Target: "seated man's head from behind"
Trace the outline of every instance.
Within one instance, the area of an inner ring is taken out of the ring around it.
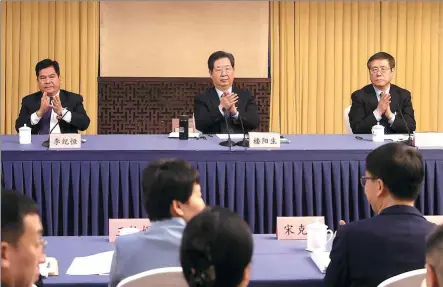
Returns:
[[[143,172],[143,184],[144,204],[148,217],[152,221],[157,221],[169,219],[176,217],[182,218],[187,222],[204,208],[205,204],[202,197],[199,180],[199,174],[196,169],[183,160],[179,159],[159,159],[153,161]]]
[[[426,277],[426,283],[428,287],[443,287],[443,225],[439,225],[429,236],[427,240],[426,249],[426,268],[427,272]]]
[[[190,287],[243,287],[248,286],[250,265],[253,251],[253,242],[252,235],[247,224],[240,216],[226,208],[217,207],[207,209],[192,219],[187,225],[183,234],[180,252],[180,260],[184,276]]]
[[[413,205],[421,190],[421,186],[424,176],[423,156],[415,149],[404,144],[398,143],[390,143],[379,147],[367,155],[366,162],[366,170],[365,175],[361,179],[361,183],[364,187],[366,196],[373,210],[378,214],[385,208],[395,205]]]
[[[45,262],[44,247],[44,242],[42,238],[42,234],[43,230],[36,203],[31,199],[23,195],[13,191],[2,189],[1,194],[1,278],[2,286],[15,287],[29,287],[39,279],[39,264]]]

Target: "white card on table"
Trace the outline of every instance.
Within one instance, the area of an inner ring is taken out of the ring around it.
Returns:
[[[252,148],[280,148],[280,134],[278,133],[266,132],[249,132],[249,147]]]
[[[81,135],[79,134],[50,134],[49,139],[50,143],[49,148],[52,149],[77,149],[81,148]]]

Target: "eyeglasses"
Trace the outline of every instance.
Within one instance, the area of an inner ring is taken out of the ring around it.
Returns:
[[[378,74],[380,72],[381,74],[385,74],[386,73],[390,70],[392,70],[391,68],[387,67],[374,67],[370,68],[370,73],[374,75],[374,74]]]
[[[233,71],[233,68],[231,67],[227,67],[225,68],[216,68],[214,71],[218,74],[222,74],[223,72],[225,73],[229,73]]]
[[[377,177],[369,177],[363,176],[360,178],[360,182],[363,187],[365,187],[367,180],[375,180],[379,178]]]

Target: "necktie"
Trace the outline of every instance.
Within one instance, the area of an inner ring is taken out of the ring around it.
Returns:
[[[50,107],[44,114],[40,120],[40,134],[49,134],[50,130],[50,122],[52,109]]]
[[[226,118],[227,124],[227,126],[225,121],[223,125],[222,123],[222,133],[228,133],[232,134],[233,132],[232,128],[230,126],[231,119],[230,112],[226,110],[224,113],[224,117]],[[221,98],[228,95],[228,93],[226,90],[221,96]]]

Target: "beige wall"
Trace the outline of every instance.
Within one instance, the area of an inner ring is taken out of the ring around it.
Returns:
[[[118,2],[100,2],[100,76],[169,77],[208,77],[207,58],[215,50],[225,50],[233,53],[236,59],[236,77],[251,77],[266,78],[268,67],[268,48],[269,2],[263,1],[246,2],[240,1],[222,2]]]

